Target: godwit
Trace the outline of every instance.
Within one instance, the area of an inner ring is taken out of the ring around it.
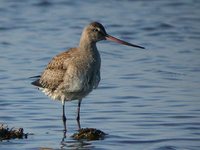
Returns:
[[[99,41],[104,40],[108,40],[116,42],[122,44],[130,46],[145,49],[143,47],[126,42],[109,35],[108,35],[103,26],[103,25],[97,22],[93,22],[86,26],[83,31],[78,47],[69,49],[69,50],[61,53],[54,57],[49,63],[41,75],[36,81],[32,82],[32,84],[38,87],[43,92],[51,98],[55,100],[59,100],[62,102],[63,114],[62,118],[64,125],[64,129],[66,132],[66,126],[65,105],[65,101],[78,100],[77,117],[77,123],[80,130],[80,108],[82,99],[90,93],[93,89],[97,88],[100,81],[100,72],[101,60],[100,55],[95,44]]]

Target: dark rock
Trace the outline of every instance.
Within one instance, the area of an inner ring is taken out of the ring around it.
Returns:
[[[76,133],[73,134],[72,137],[73,138],[77,140],[100,140],[104,139],[106,134],[102,131],[94,128],[83,128],[81,129]]]
[[[8,127],[3,124],[0,124],[0,141],[5,140],[13,139],[17,138],[21,139],[23,138],[27,138],[27,134],[24,134],[23,129],[23,128],[14,129],[14,128],[9,129]]]

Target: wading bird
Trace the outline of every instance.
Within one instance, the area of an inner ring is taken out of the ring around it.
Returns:
[[[69,49],[69,50],[61,53],[54,57],[49,63],[41,75],[32,84],[36,86],[43,92],[51,98],[55,100],[60,100],[62,103],[63,114],[62,116],[64,127],[64,131],[68,130],[66,129],[65,103],[67,101],[78,100],[77,117],[77,122],[80,130],[80,108],[82,99],[90,93],[93,89],[97,88],[100,81],[100,72],[101,60],[100,55],[95,44],[99,41],[104,40],[109,40],[121,44],[125,45],[144,49],[144,47],[136,45],[123,41],[112,36],[108,34],[102,24],[96,22],[92,22],[84,28],[80,40],[78,47]]]

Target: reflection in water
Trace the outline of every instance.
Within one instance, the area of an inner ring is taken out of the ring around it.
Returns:
[[[74,149],[84,148],[91,149],[95,147],[91,145],[93,144],[92,143],[87,141],[81,140],[65,140],[67,141],[62,141],[61,144],[61,148],[60,146],[61,149],[66,148],[76,148]]]
[[[68,136],[70,137],[67,137],[67,131],[63,131],[63,137],[60,144],[61,144],[61,148],[60,146],[61,149],[66,148],[73,148],[77,149],[82,148],[93,148],[92,143],[89,142],[85,140],[73,140],[72,137]]]
[[[69,148],[72,149],[91,149],[95,147],[93,145],[92,147],[92,142],[85,140],[76,140],[71,137],[71,136],[67,134],[67,131],[63,131],[63,138],[62,136],[59,146],[60,144],[60,149],[66,149],[64,148],[69,149]],[[54,149],[51,144],[49,147],[43,146],[39,148],[42,150],[52,150]]]
[[[99,140],[103,140],[107,134],[106,135],[103,131],[93,128],[81,128],[83,129],[79,129],[78,132],[75,133],[71,136],[67,138],[67,131],[64,131],[63,133],[63,137],[61,141],[61,146],[62,144],[61,148],[66,147],[72,147],[76,146],[74,147],[79,148],[87,147],[88,148],[89,144],[91,147],[91,143],[88,141]],[[70,140],[70,138],[73,138],[73,140]]]

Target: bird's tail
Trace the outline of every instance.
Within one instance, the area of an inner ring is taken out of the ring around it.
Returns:
[[[33,79],[37,78],[35,81],[31,82],[31,84],[38,87],[42,87],[42,86],[39,81],[40,81],[40,77],[42,76],[38,75],[39,76],[33,76],[29,78],[35,78]]]
[[[38,75],[36,76],[28,77],[31,78],[40,78],[42,76]]]

